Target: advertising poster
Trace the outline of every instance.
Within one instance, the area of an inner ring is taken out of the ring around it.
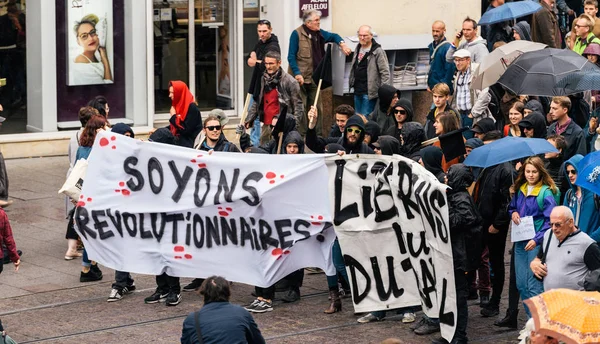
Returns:
[[[113,84],[113,0],[67,0],[67,54],[68,58],[67,79],[67,85],[72,86],[104,84]]]

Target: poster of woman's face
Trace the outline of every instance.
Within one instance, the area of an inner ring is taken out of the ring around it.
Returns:
[[[113,16],[113,0],[67,0],[67,38],[68,52],[67,85],[72,86],[102,84],[109,84],[113,83]]]

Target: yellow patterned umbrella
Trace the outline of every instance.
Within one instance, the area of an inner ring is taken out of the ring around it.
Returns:
[[[536,330],[541,334],[547,335],[569,343],[577,344],[586,343],[600,343],[600,293],[595,291],[591,292],[579,291],[567,289],[554,289],[531,298],[525,301],[530,310],[534,320]]]

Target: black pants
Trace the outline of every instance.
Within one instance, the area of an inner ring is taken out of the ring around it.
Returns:
[[[165,273],[157,276],[156,277],[157,289],[160,293],[165,294],[172,292],[179,294],[181,290],[179,277],[174,277],[170,276]]]
[[[289,289],[292,290],[299,292],[299,288],[302,286],[304,275],[304,269],[300,269],[292,273],[285,277],[285,278],[289,283]]]
[[[261,297],[261,298],[269,300],[273,300],[274,299],[275,291],[275,287],[274,285],[272,286],[267,288],[255,287],[255,292],[257,297]]]
[[[516,279],[515,268],[514,255],[515,245],[513,244],[512,254],[511,255],[510,268],[509,291],[508,304],[508,308],[509,312],[514,312],[518,311],[519,305],[520,295],[516,285]]]
[[[455,334],[452,342],[462,343],[466,343],[468,340],[466,331],[468,322],[468,309],[467,302],[469,291],[469,286],[467,280],[467,276],[465,271],[459,270],[454,270],[454,274],[456,287],[457,315],[457,324]]]
[[[5,164],[4,158],[1,152],[0,153],[0,200],[5,200],[5,202],[8,198],[8,192],[9,184],[7,172]]]
[[[134,281],[131,276],[129,272],[117,271],[115,271],[115,283],[112,284],[112,288],[115,289],[122,291],[125,287],[129,287],[134,284]],[[158,275],[157,277],[157,285],[158,283]]]
[[[486,233],[485,242],[489,251],[489,260],[493,275],[491,276],[492,292],[492,296],[490,300],[490,306],[497,307],[499,306],[505,280],[505,271],[504,258],[507,234],[507,230],[503,230],[501,229],[499,233],[495,234]],[[484,229],[487,233],[488,224]]]

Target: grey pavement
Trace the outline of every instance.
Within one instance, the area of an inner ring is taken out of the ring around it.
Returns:
[[[8,333],[20,343],[172,343],[179,342],[182,322],[186,315],[202,306],[200,297],[193,293],[184,293],[182,303],[176,307],[167,307],[163,304],[145,305],[142,299],[151,294],[155,286],[154,276],[134,275],[137,291],[118,302],[106,302],[114,274],[112,270],[102,267],[104,279],[98,282],[79,283],[80,260],[65,261],[66,241],[65,199],[56,193],[64,181],[68,165],[67,157],[10,159],[6,162],[10,183],[10,197],[16,202],[6,209],[13,229],[18,248],[24,251],[21,269],[16,273],[9,264],[0,276],[0,317]],[[400,321],[401,316],[390,313],[386,321],[367,324],[357,324],[350,299],[343,299],[343,312],[327,315],[322,312],[329,306],[325,274],[306,275],[302,290],[303,300],[293,304],[286,304],[276,300],[274,312],[254,315],[263,334],[269,343],[377,343],[392,336],[406,343],[429,343],[436,335],[421,337],[412,333],[407,325]],[[519,331],[502,330],[492,325],[494,320],[479,317],[479,306],[470,303],[468,335],[472,343],[515,343]],[[251,285],[233,284],[232,303],[245,304],[252,302]],[[520,326],[524,325],[524,315],[521,311]],[[190,279],[181,279],[184,286]],[[501,314],[505,311],[503,298]]]

